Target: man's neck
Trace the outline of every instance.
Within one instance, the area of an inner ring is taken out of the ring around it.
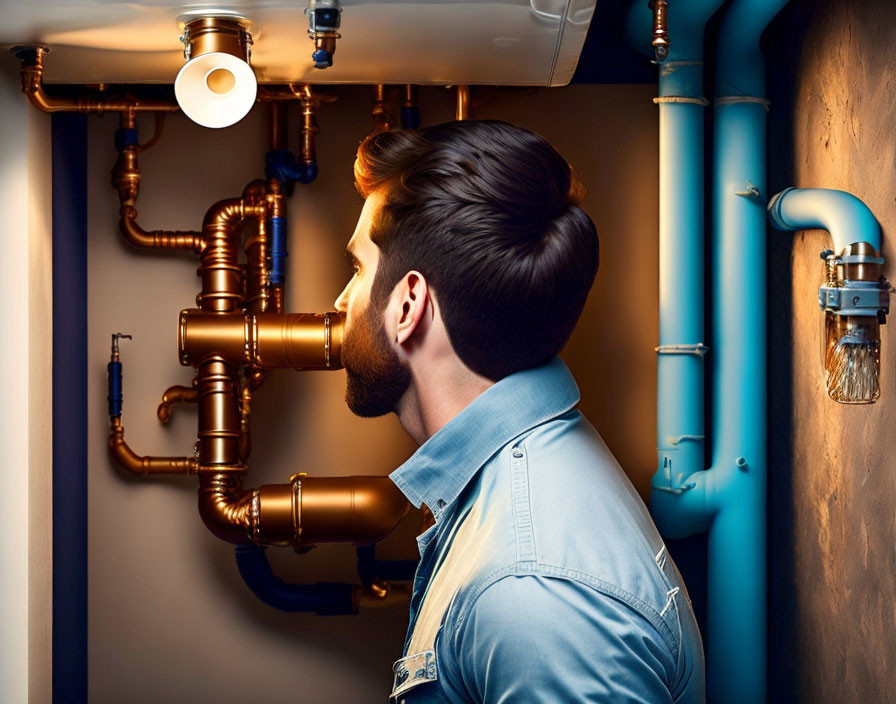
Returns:
[[[396,412],[403,427],[419,446],[421,445],[451,420],[483,392],[496,382],[475,373],[457,360],[456,364],[450,362],[436,366],[432,364],[425,368],[425,374],[412,369],[413,381],[399,403]]]

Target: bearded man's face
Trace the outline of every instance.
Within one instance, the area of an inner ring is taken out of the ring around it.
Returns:
[[[354,316],[346,330],[342,350],[342,361],[347,374],[346,389],[346,403],[352,412],[363,417],[377,417],[396,410],[397,404],[411,383],[411,370],[404,365],[389,344],[384,327],[384,317],[385,301],[377,301],[371,298],[362,312]]]

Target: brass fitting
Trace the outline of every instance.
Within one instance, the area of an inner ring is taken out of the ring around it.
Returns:
[[[171,420],[173,406],[178,403],[197,403],[198,393],[197,386],[198,378],[194,378],[192,385],[188,387],[180,385],[174,385],[170,387],[163,393],[162,400],[157,409],[157,416],[160,422],[167,425]]]

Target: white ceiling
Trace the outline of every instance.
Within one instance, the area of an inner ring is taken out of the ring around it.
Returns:
[[[307,34],[306,2],[267,0],[220,4],[155,0],[138,4],[96,0],[1,0],[0,42],[6,46],[28,42],[43,42],[52,48],[45,62],[47,83],[171,83],[184,61],[176,18],[186,12],[204,8],[234,10],[256,22],[252,63],[260,82],[470,84],[563,85],[572,77],[594,8],[595,0],[416,0],[345,0],[333,68],[314,70],[310,58],[313,46]]]

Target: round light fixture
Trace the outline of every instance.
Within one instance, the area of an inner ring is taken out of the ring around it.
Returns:
[[[212,128],[223,128],[236,123],[246,115],[255,103],[257,90],[257,80],[250,64],[252,38],[249,21],[244,17],[230,13],[210,13],[206,11],[201,16],[185,15],[179,18],[183,32],[181,39],[185,46],[184,54],[187,61],[176,76],[174,87],[176,99],[184,113],[198,124]]]

